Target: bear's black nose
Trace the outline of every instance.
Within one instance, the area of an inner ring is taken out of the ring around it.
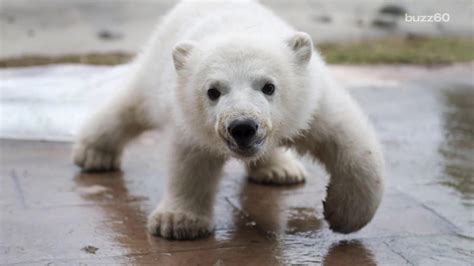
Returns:
[[[252,142],[256,134],[258,127],[257,123],[250,119],[246,119],[248,120],[238,120],[234,121],[229,125],[228,130],[228,131],[233,138],[239,146],[239,147],[244,148],[248,148]]]

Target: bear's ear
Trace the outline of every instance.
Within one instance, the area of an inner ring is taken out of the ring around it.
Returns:
[[[295,57],[297,63],[302,64],[307,64],[311,58],[313,49],[313,44],[311,38],[307,33],[302,32],[298,32],[290,38],[287,42],[287,43],[290,48],[294,53]]]
[[[175,68],[178,71],[182,70],[184,67],[195,45],[191,42],[181,42],[174,47],[172,54],[173,59]]]

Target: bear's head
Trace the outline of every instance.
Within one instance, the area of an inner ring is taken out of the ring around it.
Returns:
[[[178,106],[177,111],[177,124],[186,136],[193,139],[200,145],[219,152],[246,160],[254,160],[263,154],[270,148],[279,144],[285,139],[289,139],[295,136],[303,129],[307,127],[314,104],[314,88],[310,85],[312,77],[309,73],[313,51],[313,45],[309,34],[300,32],[283,39],[265,36],[222,36],[197,43],[191,42],[182,42],[175,47],[172,55],[178,79],[176,94]]]

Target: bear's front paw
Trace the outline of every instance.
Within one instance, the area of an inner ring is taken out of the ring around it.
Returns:
[[[366,195],[358,194],[351,194],[344,191],[338,191],[333,189],[335,188],[329,185],[327,197],[323,203],[324,209],[324,215],[329,224],[330,229],[336,232],[346,234],[357,231],[364,227],[366,224],[370,222],[374,215],[378,205],[378,201],[372,199]]]
[[[248,172],[249,180],[258,183],[266,184],[283,185],[291,185],[305,182],[306,171],[302,163],[296,159],[292,158],[283,162],[277,161],[273,161],[270,163],[249,167]]]
[[[154,211],[149,217],[147,227],[149,233],[168,239],[183,240],[190,240],[204,237],[209,235],[213,230],[211,221],[206,217],[198,216],[190,213],[166,211]]]
[[[118,170],[120,167],[120,163],[121,157],[119,152],[109,151],[105,151],[94,148],[95,147],[79,144],[74,147],[73,154],[73,159],[75,164],[80,167],[87,171],[107,171]]]

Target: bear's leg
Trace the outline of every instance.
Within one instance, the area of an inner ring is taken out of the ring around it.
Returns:
[[[161,202],[148,218],[148,223],[147,228],[150,233],[156,235],[169,239],[185,240],[190,239],[194,239],[206,236],[212,232],[213,228],[212,218],[214,199],[225,159],[208,151],[202,150],[197,147],[190,147],[183,144],[176,143],[173,148],[173,152],[171,158],[169,176],[167,187],[164,197]]]
[[[73,159],[75,164],[87,171],[106,171],[119,169],[121,159],[122,151],[125,145],[133,138],[151,127],[146,108],[139,96],[139,92],[134,90],[124,90],[117,96],[107,103],[84,124],[79,133],[73,149]]]
[[[359,230],[372,219],[382,198],[384,185],[384,166],[382,153],[373,130],[357,105],[344,91],[333,90],[321,103],[320,108],[314,116],[310,129],[299,139],[295,141],[295,146],[299,151],[304,153],[308,152],[323,163],[330,175],[330,180],[324,205],[324,215],[332,230],[343,233],[348,233]]]
[[[265,156],[254,162],[248,163],[246,166],[248,176],[250,180],[257,183],[281,185],[290,185],[304,182],[305,180],[306,172],[304,167],[291,150],[282,147],[278,147],[267,154]]]

